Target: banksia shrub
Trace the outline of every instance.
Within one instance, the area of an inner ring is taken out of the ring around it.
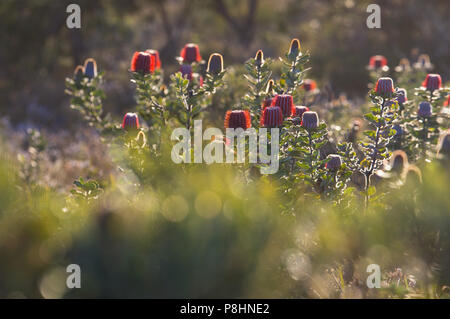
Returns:
[[[438,74],[427,74],[426,78],[425,79],[422,84],[422,87],[426,88],[427,90],[432,92],[441,88],[442,84],[442,80],[440,75]]]
[[[316,82],[313,80],[309,79],[305,79],[302,87],[306,92],[310,92],[316,90],[317,86]]]
[[[262,127],[271,128],[281,127],[283,122],[283,116],[281,108],[276,106],[271,106],[263,109],[260,124]]]
[[[126,113],[124,116],[122,124],[122,128],[127,131],[133,130],[137,130],[140,127],[139,122],[138,115],[135,113]]]
[[[241,128],[245,130],[251,127],[251,119],[249,111],[245,110],[235,110],[231,111],[227,111],[226,113],[225,120],[224,124],[225,128],[232,128],[234,129]]]
[[[188,63],[199,62],[202,60],[199,49],[198,45],[193,43],[187,43],[181,51],[180,55],[183,63]]]
[[[207,68],[207,72],[213,74],[218,74],[222,72],[223,72],[223,59],[222,55],[218,53],[213,53],[215,54],[211,54],[209,58]]]
[[[317,112],[309,111],[305,111],[307,112],[304,112],[302,117],[301,126],[305,128],[306,129],[314,129],[318,127],[319,122],[319,118]]]
[[[326,164],[326,169],[331,170],[329,171],[334,171],[338,170],[341,166],[342,164],[342,160],[340,156],[335,154],[332,154],[328,155],[328,161]]]
[[[384,56],[380,55],[374,55],[376,56],[372,56],[369,61],[369,66],[367,67],[371,70],[386,69],[387,67],[387,60]]]
[[[427,118],[431,116],[432,114],[432,107],[430,103],[428,102],[421,102],[419,105],[418,111],[417,113],[419,117]]]
[[[144,74],[152,73],[154,71],[155,67],[155,60],[154,56],[150,55],[149,53],[143,52],[135,52],[132,59],[131,64],[131,71],[134,72],[138,72]]]
[[[92,58],[89,58],[85,60],[84,67],[84,75],[89,78],[91,79],[95,77],[97,77],[97,65],[96,61]]]
[[[293,116],[295,117],[299,117],[301,119],[304,113],[310,110],[309,109],[309,108],[305,106],[295,106],[294,111],[294,112]]]
[[[149,50],[144,51],[149,54],[154,58],[155,64],[155,69],[160,69],[161,67],[161,62],[159,52],[158,50],[151,49],[147,49]]]
[[[289,117],[293,114],[294,110],[294,104],[292,95],[284,94],[280,94],[275,97],[272,102],[272,106],[276,106],[281,108],[284,117]]]
[[[379,78],[377,82],[374,90],[377,95],[382,97],[384,98],[388,98],[392,97],[394,90],[394,86],[393,81],[391,78],[387,77],[381,77],[383,78]]]

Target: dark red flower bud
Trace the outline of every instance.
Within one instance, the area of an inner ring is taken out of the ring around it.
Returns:
[[[341,167],[342,163],[341,157],[339,155],[333,154],[329,154],[331,155],[328,155],[329,160],[325,165],[327,169],[331,171],[335,171],[339,169]]]
[[[393,92],[394,92],[394,86],[393,81],[391,78],[387,77],[383,77],[379,79],[378,80],[375,87],[375,92],[380,96],[387,98],[387,97],[391,97]]]
[[[272,106],[277,106],[281,108],[283,116],[285,117],[289,117],[293,114],[294,110],[294,104],[292,95],[285,94],[276,95],[272,102]]]
[[[307,92],[315,90],[317,87],[317,85],[315,81],[310,79],[305,79],[303,85],[303,89]]]
[[[84,67],[80,65],[79,65],[75,68],[74,73],[74,77],[75,83],[80,84],[84,76]]]
[[[255,56],[255,59],[258,64],[258,65],[262,65],[264,62],[264,55],[262,50],[258,50]]]
[[[440,75],[438,74],[428,74],[422,84],[423,87],[432,92],[441,88],[442,84],[442,80]]]
[[[300,41],[296,38],[295,38],[291,40],[290,48],[289,50],[289,54],[294,54],[298,55],[301,49]]]
[[[188,80],[192,80],[192,69],[191,65],[187,64],[183,64],[182,66],[181,64],[180,71],[181,73],[183,78],[187,78]]]
[[[89,58],[85,60],[84,67],[84,72],[85,76],[91,79],[96,77],[97,75],[97,65],[96,61],[92,58]]]
[[[245,130],[251,127],[251,118],[250,113],[246,110],[234,110],[232,111],[227,111],[226,114],[224,124],[225,128],[232,128],[234,129],[241,128]]]
[[[384,67],[387,66],[387,60],[384,56],[380,55],[374,55],[376,56],[372,56],[369,61],[369,68],[372,69],[379,69]]]
[[[158,50],[151,49],[147,49],[149,50],[144,51],[154,57],[155,63],[155,69],[160,69],[161,67],[161,62],[159,52]]]
[[[274,128],[282,126],[283,120],[283,116],[281,108],[276,106],[271,106],[263,109],[261,118],[260,123],[261,127]]]
[[[153,72],[155,68],[155,60],[154,56],[153,56],[148,53],[144,52],[135,52],[132,59],[131,66],[131,71],[134,72],[139,72],[145,74],[147,74]]]
[[[199,48],[197,44],[191,43],[187,43],[184,47],[181,52],[180,55],[183,61],[183,63],[187,63],[198,62],[202,60],[199,50]]]
[[[301,126],[307,129],[314,129],[318,127],[319,121],[318,114],[315,112],[311,111],[307,111],[303,113],[302,119]]]
[[[422,102],[419,104],[418,115],[418,116],[423,117],[430,117],[432,114],[432,107],[430,103],[428,102]]]
[[[293,116],[295,117],[299,117],[301,119],[304,113],[310,110],[308,107],[304,106],[295,106],[294,111],[294,112]]]
[[[223,72],[223,59],[222,55],[218,53],[213,53],[215,54],[211,54],[209,58],[207,68],[207,72],[213,74],[218,74],[222,72]]]
[[[128,131],[129,130],[135,130],[139,128],[139,122],[138,115],[135,113],[126,113],[123,119],[122,126],[123,129]]]
[[[270,79],[267,84],[266,90],[266,94],[271,95],[274,93],[274,80],[272,79]]]
[[[407,97],[407,91],[405,89],[401,88],[396,91],[400,94],[397,97],[397,99],[398,103],[402,104],[406,102],[408,100]]]

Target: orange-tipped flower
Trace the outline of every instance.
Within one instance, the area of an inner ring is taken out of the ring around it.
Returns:
[[[391,78],[387,77],[383,77],[379,79],[378,80],[375,87],[375,91],[379,96],[386,97],[391,97],[393,92],[394,92],[394,86],[393,81]]]
[[[82,80],[84,76],[84,67],[80,65],[79,65],[75,68],[74,73],[74,79],[77,84],[79,84]]]
[[[232,128],[234,129],[241,128],[245,130],[251,127],[251,118],[250,113],[246,110],[234,110],[232,111],[227,111],[226,114],[224,124],[225,128]]]
[[[292,39],[290,44],[289,55],[292,54],[298,55],[301,49],[300,42],[297,38],[293,38],[295,39]]]
[[[282,126],[283,120],[283,116],[281,108],[276,106],[271,106],[263,109],[261,119],[259,124],[263,127],[270,128],[274,128]]]
[[[155,63],[155,67],[156,69],[160,69],[161,67],[161,62],[159,52],[158,50],[151,49],[147,49],[149,50],[144,51],[154,57]]]
[[[183,78],[187,78],[189,80],[193,79],[192,78],[192,69],[191,65],[187,64],[183,64],[182,66],[181,64],[180,71],[181,73]]]
[[[407,98],[407,91],[403,88],[399,88],[398,91],[399,95],[397,96],[397,100],[399,104],[401,104],[405,103],[408,99]]]
[[[325,164],[326,169],[331,170],[329,171],[334,171],[338,170],[341,166],[342,165],[342,161],[340,156],[335,154],[330,154],[329,156],[328,154],[329,161]]]
[[[131,71],[134,72],[139,72],[145,74],[147,74],[153,72],[155,68],[155,60],[154,56],[153,56],[148,53],[144,52],[135,52],[132,59],[131,66]]]
[[[207,72],[213,74],[218,74],[222,72],[223,72],[223,57],[221,54],[217,53],[214,53],[210,55],[208,62],[207,68]]]
[[[317,112],[309,111],[307,111],[303,113],[302,119],[301,126],[307,129],[314,129],[318,127],[319,122],[319,118]]]
[[[307,92],[309,92],[315,90],[317,87],[317,85],[315,81],[310,79],[305,79],[302,88]]]
[[[84,75],[89,78],[91,79],[96,77],[97,75],[97,64],[94,58],[89,58],[85,60],[84,67]]]
[[[274,80],[272,79],[270,79],[267,84],[266,90],[266,94],[271,95],[274,93]]]
[[[304,113],[310,110],[308,107],[304,106],[295,106],[294,111],[294,112],[293,116],[295,117],[299,117],[301,119]]]
[[[423,117],[430,117],[432,114],[432,107],[430,103],[428,102],[422,102],[419,104],[418,115],[418,116]]]
[[[369,69],[379,69],[384,67],[387,66],[387,60],[384,56],[380,55],[374,55],[376,56],[372,56],[369,61]]]
[[[294,112],[294,104],[292,95],[284,94],[280,94],[275,97],[272,102],[272,106],[277,106],[281,108],[283,116],[286,117],[290,117]]]
[[[441,88],[442,84],[442,80],[440,75],[438,74],[427,74],[427,75],[425,79],[422,84],[422,87],[424,87],[428,90],[432,92]]]
[[[128,131],[131,130],[137,130],[140,126],[139,127],[139,122],[138,115],[135,113],[126,113],[123,119],[122,126],[123,129]]]
[[[189,43],[184,46],[184,47],[181,52],[180,55],[183,61],[183,63],[187,63],[198,62],[202,60],[199,49],[198,45],[193,43]]]

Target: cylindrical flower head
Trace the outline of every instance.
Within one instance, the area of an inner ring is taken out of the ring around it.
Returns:
[[[261,127],[274,128],[282,126],[283,120],[283,115],[280,107],[275,106],[271,106],[263,109],[261,118],[260,123]]]
[[[372,69],[377,69],[385,67],[387,64],[387,60],[384,56],[380,55],[374,55],[376,56],[372,56],[369,61],[369,68]]]
[[[440,75],[438,74],[428,74],[422,84],[423,87],[432,92],[441,88],[442,84],[442,80]]]
[[[307,92],[315,90],[317,87],[317,85],[315,81],[310,79],[305,79],[303,85],[303,89]]]
[[[91,79],[96,77],[97,75],[97,65],[96,61],[92,58],[89,58],[85,60],[84,67],[84,75]]]
[[[266,90],[266,94],[273,94],[274,90],[274,83],[273,79],[270,79],[267,84]]]
[[[291,42],[289,52],[289,54],[294,54],[298,55],[301,49],[300,42],[297,38],[293,38]]]
[[[307,129],[314,129],[318,127],[319,121],[318,115],[317,112],[309,111],[307,111],[303,113],[302,119],[301,126]]]
[[[399,65],[394,69],[398,72],[400,72],[409,71],[411,69],[410,62],[407,58],[402,58],[399,63]]]
[[[84,76],[84,67],[80,65],[79,65],[75,68],[74,73],[74,79],[77,84],[79,84],[82,80]]]
[[[132,59],[131,66],[131,71],[134,72],[139,72],[145,74],[147,74],[153,72],[155,68],[155,58],[151,55],[149,53],[143,52],[135,52]]]
[[[139,128],[139,122],[138,115],[135,113],[126,113],[123,119],[122,126],[123,129],[128,131],[129,130],[135,130]]]
[[[397,96],[397,100],[399,104],[403,104],[404,103],[408,100],[407,97],[407,91],[405,89],[401,88],[396,91],[400,94]]]
[[[375,88],[375,92],[379,95],[383,97],[391,97],[393,92],[394,92],[394,86],[393,81],[391,78],[387,77],[381,77],[383,78],[379,78],[376,84]]]
[[[432,107],[430,103],[428,102],[422,102],[419,104],[418,115],[418,116],[423,117],[430,117],[432,114]]]
[[[390,164],[391,170],[397,173],[401,173],[408,164],[408,158],[405,152],[401,150],[397,150],[392,153],[390,160]]]
[[[197,44],[191,43],[189,43],[185,45],[180,54],[183,60],[183,63],[187,63],[198,62],[202,60],[199,50],[199,48]]]
[[[234,129],[241,128],[245,130],[251,127],[251,120],[250,113],[246,110],[234,110],[232,111],[227,111],[226,114],[224,124],[225,128],[232,128]]]
[[[331,171],[335,171],[337,170],[341,167],[342,163],[341,157],[339,155],[333,154],[329,154],[331,155],[328,155],[329,160],[326,164],[326,168]]]
[[[446,131],[448,132],[443,136],[439,145],[438,152],[439,155],[445,155],[450,156],[450,131]]]
[[[417,62],[414,65],[415,68],[420,69],[430,70],[433,68],[433,64],[431,63],[430,58],[427,54],[421,54],[418,58]]]
[[[283,116],[285,117],[289,117],[293,114],[294,110],[294,104],[292,95],[284,94],[280,94],[275,97],[272,102],[272,106],[277,106],[281,108]]]
[[[159,52],[158,50],[151,49],[147,49],[149,50],[144,51],[154,57],[155,64],[155,68],[158,69],[162,68],[161,67],[161,62]]]
[[[183,78],[187,78],[189,80],[193,79],[192,78],[192,69],[191,65],[187,64],[183,64],[182,66],[181,64],[180,71],[181,73]]]
[[[262,65],[264,62],[264,55],[262,50],[258,50],[255,56],[255,60],[257,61],[258,65]]]
[[[294,111],[294,112],[293,116],[295,117],[299,117],[301,119],[304,113],[310,110],[308,107],[304,106],[295,106]]]
[[[213,74],[218,74],[222,72],[223,70],[223,59],[222,55],[218,53],[213,53],[215,54],[211,54],[209,58],[207,68],[207,72]]]

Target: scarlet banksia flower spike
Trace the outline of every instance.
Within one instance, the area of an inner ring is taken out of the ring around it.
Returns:
[[[97,75],[97,65],[96,61],[92,58],[89,58],[85,60],[84,67],[84,75],[91,79],[96,77]]]
[[[310,79],[305,79],[304,83],[303,84],[303,89],[307,92],[315,90],[317,87],[317,85],[315,81]]]
[[[304,113],[310,110],[308,107],[304,106],[295,106],[294,111],[294,112],[293,116],[295,117],[299,117],[301,119]]]
[[[281,108],[283,116],[285,117],[289,117],[293,114],[294,110],[294,104],[292,95],[284,94],[280,94],[275,97],[272,102],[272,106],[277,106]]]
[[[307,111],[303,113],[302,119],[301,126],[307,129],[314,129],[318,127],[319,121],[318,115],[317,112],[309,111]]]
[[[292,40],[290,45],[289,54],[298,54],[301,49],[300,42],[297,38],[292,39]]]
[[[432,107],[430,103],[428,102],[421,102],[419,105],[418,112],[418,116],[423,117],[430,117],[432,114]]]
[[[187,63],[198,62],[202,60],[200,53],[198,45],[193,43],[189,43],[184,46],[184,47],[181,52],[180,55],[183,61],[183,63]]]
[[[181,64],[180,71],[181,73],[183,78],[187,78],[189,80],[193,79],[192,78],[192,69],[191,65],[187,64],[183,64],[182,66]]]
[[[234,129],[241,128],[245,130],[251,127],[251,118],[250,113],[246,110],[234,110],[232,111],[227,111],[226,114],[224,124],[225,128],[232,128]]]
[[[135,52],[132,59],[131,66],[131,71],[134,72],[139,72],[145,74],[147,74],[153,72],[155,67],[155,58],[148,53],[144,52]]]
[[[218,74],[222,72],[223,70],[223,58],[221,54],[217,53],[214,53],[210,55],[208,62],[207,68],[207,72],[213,74]]]
[[[160,69],[161,67],[161,62],[159,52],[158,50],[151,49],[147,49],[149,50],[144,51],[154,57],[155,65],[155,69]]]
[[[263,127],[270,128],[274,128],[282,126],[283,120],[283,116],[281,108],[276,106],[271,106],[263,109],[260,124]]]
[[[391,78],[387,77],[381,77],[383,78],[379,78],[376,84],[375,88],[375,92],[379,95],[383,97],[391,97],[393,92],[394,92],[394,86],[393,81]]]
[[[369,61],[369,68],[372,69],[379,69],[384,67],[387,66],[387,60],[384,56],[380,55],[374,55],[376,56],[372,56]]]
[[[422,84],[423,87],[432,92],[441,88],[442,84],[442,80],[440,75],[438,74],[427,74],[426,78],[425,79]]]
[[[139,127],[139,122],[138,115],[135,113],[126,113],[123,119],[122,126],[123,129],[128,131],[129,130],[137,130],[140,126]]]
[[[258,65],[262,65],[264,62],[264,55],[262,50],[258,50],[255,56],[255,60],[257,61]]]
[[[333,154],[329,154],[331,155],[328,155],[329,160],[326,164],[326,168],[331,171],[335,171],[337,170],[341,167],[342,163],[341,157],[339,155]]]

